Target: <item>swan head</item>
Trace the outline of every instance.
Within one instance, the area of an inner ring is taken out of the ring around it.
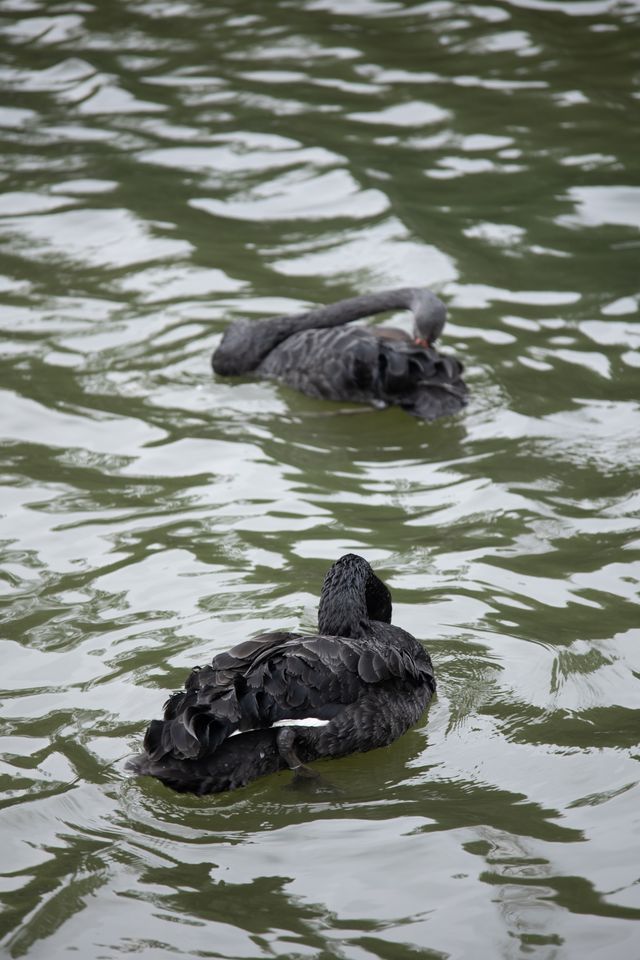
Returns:
[[[365,594],[366,603],[369,619],[381,622],[391,623],[392,611],[392,601],[391,594],[387,586],[381,579],[377,577],[373,571],[369,566],[369,576],[366,583]]]
[[[366,633],[371,620],[390,623],[392,612],[391,594],[386,586],[376,575],[366,560],[355,554],[346,554],[333,564],[325,576],[321,593],[318,617],[319,628],[322,633],[339,636],[360,636]]]
[[[422,289],[415,289],[413,298],[412,307],[414,318],[414,338],[416,343],[422,346],[430,346],[440,337],[446,322],[447,312],[444,303],[434,294],[430,290]]]

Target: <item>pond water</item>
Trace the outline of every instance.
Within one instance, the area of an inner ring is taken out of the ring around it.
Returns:
[[[640,3],[621,0],[286,0],[210,3],[203,0],[2,0],[0,219],[2,513],[1,948],[8,957],[272,957],[359,960],[640,958],[640,521],[640,152],[638,148]],[[324,764],[339,798],[293,793],[286,773],[219,797],[184,797],[124,771],[148,724],[194,664],[261,630],[314,626],[320,584],[330,562],[347,550],[363,554],[392,588],[395,622],[425,641],[436,665],[440,693],[421,723],[389,748]],[[270,383],[215,381],[209,355],[232,318],[263,317],[390,286],[431,285],[450,307],[443,345],[465,361],[472,400],[464,414],[429,426],[403,414],[315,401]]]

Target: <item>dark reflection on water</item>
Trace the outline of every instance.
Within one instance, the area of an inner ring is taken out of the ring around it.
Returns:
[[[632,958],[640,952],[637,807],[640,716],[638,605],[639,333],[637,87],[638,3],[609,0],[417,3],[383,0],[210,4],[194,0],[70,4],[1,1],[0,264],[2,683],[0,797],[2,947],[9,956],[157,957],[480,958]],[[323,771],[341,792],[331,799],[291,791],[283,774],[215,799],[174,796],[157,784],[128,780],[123,767],[148,721],[195,663],[259,630],[314,626],[319,588],[328,563],[347,549],[366,554],[393,588],[396,621],[426,641],[437,665],[440,691],[422,724],[388,749],[327,764]],[[443,347],[464,358],[473,399],[463,417],[427,426],[401,414],[315,402],[272,384],[213,381],[208,358],[230,318],[281,313],[371,289],[413,284],[434,285],[451,310]]]

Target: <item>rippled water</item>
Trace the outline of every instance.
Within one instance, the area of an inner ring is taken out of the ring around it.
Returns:
[[[5,0],[0,4],[2,48],[0,255],[3,468],[0,531],[2,550],[2,946],[9,957],[261,957],[366,959],[640,957],[640,630],[638,625],[640,416],[640,153],[638,149],[640,5],[612,0],[436,0],[283,0],[266,3]],[[324,765],[343,795],[330,801],[290,792],[283,774],[215,799],[179,796],[123,771],[148,721],[193,665],[258,630],[314,626],[319,588],[328,563],[347,549],[365,554],[394,590],[396,622],[426,641],[439,673],[439,696],[420,725],[389,748]],[[214,381],[208,358],[230,318],[267,316],[391,285],[432,284],[451,308],[444,345],[465,360],[473,399],[463,416],[426,426],[393,409],[383,413],[314,401],[269,383]]]

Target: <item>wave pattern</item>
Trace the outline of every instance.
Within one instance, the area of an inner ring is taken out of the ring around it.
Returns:
[[[378,0],[211,4],[201,0],[113,0],[109,3],[1,2],[0,219],[2,661],[0,942],[10,957],[57,957],[74,948],[84,957],[167,957],[514,958],[631,957],[638,942],[639,523],[640,349],[638,254],[637,48],[640,7],[636,0],[501,0],[475,3]],[[195,663],[261,629],[312,627],[320,583],[328,563],[347,550],[361,551],[389,582],[396,600],[396,622],[427,641],[439,674],[439,695],[423,724],[388,749],[334,762],[329,775],[343,792],[339,803],[291,794],[278,776],[216,800],[172,796],[157,784],[128,780],[122,765],[165,698]],[[434,285],[451,309],[444,343],[465,360],[474,399],[463,417],[426,426],[393,409],[382,413],[310,400],[271,383],[213,381],[208,356],[231,318],[268,316],[371,290],[410,284]]]

